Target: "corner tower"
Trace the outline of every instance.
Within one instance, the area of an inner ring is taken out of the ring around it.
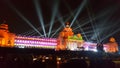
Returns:
[[[14,40],[15,34],[9,32],[8,27],[8,25],[6,24],[1,24],[0,27],[0,46],[3,47],[13,47],[14,45]]]

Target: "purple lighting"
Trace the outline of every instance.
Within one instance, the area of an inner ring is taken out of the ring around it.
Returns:
[[[15,40],[15,42],[14,42],[17,47],[21,46],[24,47],[36,47],[49,48],[55,48],[57,44],[57,39],[53,38],[41,38],[29,37],[25,37],[17,36]]]

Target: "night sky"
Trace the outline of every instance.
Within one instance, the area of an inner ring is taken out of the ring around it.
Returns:
[[[72,26],[73,29],[77,27],[79,26],[77,25],[83,25],[74,31],[76,33],[81,33],[85,39],[86,36],[89,39],[97,39],[93,37],[95,35],[94,31],[95,31],[97,35],[101,38],[104,38],[106,35],[106,38],[113,36],[117,37],[118,40],[120,36],[120,1],[118,0],[85,0],[87,1],[81,10],[81,11],[78,15]],[[35,36],[33,35],[38,35],[26,22],[23,18],[21,18],[19,14],[16,12],[18,12],[23,16],[36,28],[40,28],[39,31],[42,35],[43,33],[42,27],[39,21],[38,14],[37,14],[34,2],[34,0],[0,0],[0,23],[6,23],[10,26],[9,27],[10,32],[17,34],[26,35],[30,35]],[[56,2],[58,3],[57,12],[55,16],[52,31],[56,31],[59,27],[63,27],[61,23],[60,22],[61,18],[65,25],[65,22],[69,22],[71,23],[76,15],[77,11],[78,12],[79,7],[83,2],[83,0],[39,0],[39,5],[41,10],[44,23],[46,32],[47,34],[49,31],[50,23],[52,15],[52,12],[54,12],[53,8]],[[57,37],[59,32],[63,29],[61,28],[56,34],[54,37]],[[82,30],[80,29],[81,27],[82,29]],[[84,31],[85,33],[85,34],[83,33]],[[95,29],[97,30],[93,30],[94,29]],[[33,30],[33,34],[32,32]],[[87,22],[89,23],[86,23]],[[111,34],[112,33],[114,34]]]

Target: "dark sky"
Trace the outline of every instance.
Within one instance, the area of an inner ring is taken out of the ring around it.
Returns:
[[[120,14],[120,1],[118,0],[87,0],[87,2],[81,11],[75,21],[72,27],[73,28],[78,27],[78,25],[78,24],[82,25],[83,24],[85,24],[85,25],[80,28],[83,28],[83,31],[79,29],[75,30],[76,34],[78,32],[87,32],[91,31],[93,33],[91,33],[86,37],[90,38],[91,34],[93,35],[94,31],[93,28],[100,30],[101,31],[98,32],[104,32],[102,33],[100,33],[100,37],[104,34],[105,34],[109,36],[115,35],[118,36],[120,35],[120,30],[118,30],[116,29],[119,29],[119,25],[118,27],[120,20],[119,22]],[[16,10],[20,12],[26,19],[30,21],[31,24],[37,28],[41,27],[39,31],[43,34],[43,32],[40,23],[39,24],[38,14],[37,14],[35,6],[33,2],[35,0],[0,0],[0,9],[1,7],[0,14],[0,23],[3,23],[4,19],[9,26],[10,33],[11,32],[18,34],[27,34],[24,32],[30,32],[34,30],[26,23],[26,21],[21,18],[16,12]],[[77,9],[79,9],[79,6],[82,4],[83,0],[57,0],[59,1],[59,5],[57,14],[55,17],[53,28],[52,30],[56,30],[61,26],[62,26],[59,20],[60,19],[62,18],[64,22],[66,19],[68,22],[72,22],[77,12]],[[56,0],[39,0],[39,4],[41,7],[41,9],[45,26],[46,32],[48,32],[50,26],[49,26],[52,15],[53,10],[53,5],[55,5],[55,1],[58,1]],[[109,27],[104,30],[104,29],[101,30],[99,29],[107,26]],[[109,35],[112,31],[113,33],[115,29],[116,30],[117,30],[115,33],[111,35]],[[91,21],[87,24],[84,23],[87,21]],[[60,18],[56,17],[58,16],[58,14],[60,14]],[[36,34],[32,33],[34,35],[38,35],[36,32]],[[77,24],[76,20],[80,23]],[[74,13],[73,15],[70,13]],[[15,10],[13,9],[14,7],[15,9]],[[104,33],[105,31],[107,33]],[[113,25],[116,24],[118,25]],[[91,23],[92,21],[92,25]],[[70,17],[72,18],[69,18]],[[95,27],[92,27],[93,26]]]

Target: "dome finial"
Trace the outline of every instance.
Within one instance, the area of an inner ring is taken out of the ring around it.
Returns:
[[[66,22],[66,27],[70,27],[69,24],[69,22]]]

